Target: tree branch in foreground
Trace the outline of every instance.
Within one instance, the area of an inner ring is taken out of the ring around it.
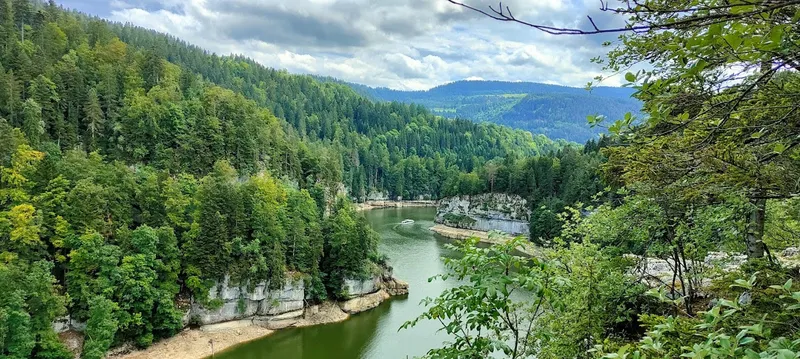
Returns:
[[[556,27],[532,23],[515,17],[508,6],[503,7],[501,2],[497,8],[490,6],[485,10],[454,0],[448,0],[448,2],[481,14],[494,20],[515,23],[530,27],[554,35],[588,35],[627,32],[646,32],[652,30],[659,30],[695,27],[749,17],[759,14],[772,12],[787,7],[800,4],[800,0],[782,0],[743,2],[732,5],[727,5],[678,9],[653,9],[641,4],[636,0],[627,0],[628,8],[611,9],[605,0],[601,0],[601,11],[610,12],[618,14],[659,14],[663,15],[676,14],[690,14],[677,20],[660,23],[610,28],[599,28],[591,16],[586,16],[592,26],[592,30],[586,30],[575,28]],[[754,10],[736,13],[729,11],[732,7],[755,6]]]

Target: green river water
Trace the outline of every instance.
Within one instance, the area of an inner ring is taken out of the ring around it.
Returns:
[[[438,323],[425,321],[412,328],[398,331],[403,323],[421,314],[425,308],[418,303],[425,297],[435,297],[454,282],[428,281],[428,278],[445,271],[441,257],[455,255],[444,247],[446,240],[435,235],[427,229],[432,226],[436,208],[398,208],[373,210],[364,213],[371,225],[380,235],[379,251],[388,256],[396,277],[409,282],[411,291],[407,297],[394,298],[369,311],[355,315],[343,322],[310,327],[280,330],[264,338],[240,345],[216,355],[215,359],[365,359],[413,358],[425,354],[429,349],[440,346],[447,337],[442,333],[437,333]],[[413,219],[416,223],[409,225],[398,225],[403,219]]]

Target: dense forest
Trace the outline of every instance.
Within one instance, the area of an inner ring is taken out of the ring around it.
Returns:
[[[439,86],[426,91],[403,91],[349,84],[358,92],[378,100],[420,104],[426,107],[433,113],[441,116],[467,119],[477,122],[490,122],[545,135],[550,138],[579,142],[597,139],[597,135],[607,131],[601,126],[591,126],[586,122],[587,115],[604,116],[612,120],[622,119],[626,112],[638,113],[641,107],[641,102],[630,96],[636,91],[630,88],[606,87],[593,87],[590,92],[585,89],[527,82],[477,81],[459,81]]]
[[[800,5],[795,1],[690,1],[647,0],[605,4],[611,16],[617,15],[624,28],[605,28],[591,21],[584,30],[537,25],[547,19],[515,19],[508,8],[493,13],[496,18],[522,26],[521,31],[544,31],[565,36],[586,36],[609,32],[620,34],[606,56],[595,59],[609,73],[622,73],[644,105],[644,115],[629,114],[608,124],[609,139],[585,146],[585,159],[599,148],[600,161],[585,168],[599,168],[600,193],[587,199],[539,177],[555,172],[537,168],[543,161],[563,170],[571,149],[563,149],[556,158],[535,157],[527,181],[555,189],[554,197],[580,201],[548,215],[558,221],[550,233],[533,233],[542,246],[534,259],[519,257],[516,250],[526,239],[520,238],[483,248],[474,239],[452,246],[464,256],[444,260],[449,272],[437,277],[461,279],[462,283],[437,297],[424,300],[428,312],[404,325],[413,326],[422,320],[437,320],[453,340],[427,352],[430,358],[605,358],[610,359],[679,358],[800,358],[800,107]],[[514,181],[502,182],[511,164],[493,165],[489,162],[475,179],[479,190],[492,190],[491,184],[520,194]],[[592,124],[603,120],[590,117]]]
[[[566,141],[552,141],[544,135],[512,130],[491,124],[476,124],[466,120],[451,120],[434,116],[421,105],[375,102],[358,94],[348,86],[331,81],[318,81],[312,76],[291,75],[283,71],[266,68],[247,58],[238,56],[220,57],[166,35],[128,25],[109,24],[114,34],[127,43],[154,53],[218,85],[241,94],[285,121],[284,130],[289,135],[334,149],[333,160],[342,181],[355,199],[362,200],[372,191],[382,192],[394,198],[440,197],[443,180],[458,170],[469,171],[482,162],[509,154],[528,155],[549,153],[565,145]],[[316,153],[317,149],[303,151],[303,145],[291,143],[287,148],[298,151],[298,156]],[[309,160],[313,163],[331,162],[326,159]],[[302,177],[307,175],[302,170],[295,175]]]
[[[215,158],[228,158],[238,170],[252,171],[259,166],[270,166],[279,175],[303,181],[318,179],[327,170],[329,179],[341,181],[359,199],[372,190],[387,192],[392,196],[416,197],[420,195],[438,197],[442,178],[433,176],[457,169],[470,171],[475,163],[516,152],[522,155],[548,152],[562,146],[542,136],[509,130],[503,127],[437,118],[420,106],[371,102],[343,85],[316,81],[311,76],[300,76],[266,68],[246,58],[216,56],[171,37],[129,25],[113,24],[74,13],[51,23],[45,13],[30,10],[31,23],[25,23],[34,34],[25,41],[9,41],[9,60],[3,62],[5,73],[4,82],[11,84],[1,113],[13,124],[21,120],[24,101],[31,96],[43,110],[45,127],[44,140],[56,141],[62,149],[82,145],[85,151],[96,150],[112,159],[151,164],[177,171],[187,171],[198,174],[210,168]],[[85,124],[87,106],[96,96],[100,109],[90,115],[100,114],[103,123]],[[203,119],[194,118],[200,109],[197,100],[204,105],[214,101],[213,112]],[[406,178],[406,174],[419,172],[422,168],[433,175],[422,178]],[[52,48],[50,58],[37,56],[36,48]],[[187,142],[206,135],[202,150]],[[36,84],[37,93],[29,96],[30,84]],[[131,88],[141,89],[134,101]],[[139,72],[141,79],[136,78],[131,72]],[[408,181],[416,186],[403,186]]]
[[[438,118],[420,106],[369,101],[348,87],[265,68],[246,58],[216,56],[167,36],[133,26],[116,24],[61,9],[52,2],[45,4],[23,0],[1,0],[0,11],[0,293],[0,358],[72,358],[58,340],[50,324],[65,313],[87,324],[83,358],[102,358],[110,347],[126,342],[144,347],[183,328],[180,304],[192,300],[210,307],[220,304],[208,298],[209,289],[227,274],[235,284],[245,286],[264,281],[277,288],[290,276],[306,279],[306,298],[313,302],[340,297],[343,279],[365,276],[377,271],[383,260],[376,252],[377,237],[346,197],[362,200],[371,192],[408,198],[441,196],[449,181],[493,158],[542,154],[560,149],[565,143],[499,126]]]
[[[600,150],[612,144],[612,138],[603,135],[596,141],[591,139],[583,147],[567,146],[557,151],[545,155],[522,157],[508,156],[502,159],[488,161],[470,173],[461,173],[445,183],[444,196],[471,195],[483,193],[505,193],[518,195],[527,200],[531,213],[530,224],[530,237],[533,242],[540,245],[548,244],[561,232],[562,224],[557,215],[569,206],[592,203],[596,195],[604,190],[606,186],[600,173],[601,166],[606,162],[606,158]]]

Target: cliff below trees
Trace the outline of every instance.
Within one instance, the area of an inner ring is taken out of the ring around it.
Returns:
[[[516,195],[496,193],[486,193],[472,196],[459,196],[442,199],[438,207],[435,222],[439,224],[462,229],[481,231],[499,231],[513,235],[529,235],[530,210],[525,199]]]

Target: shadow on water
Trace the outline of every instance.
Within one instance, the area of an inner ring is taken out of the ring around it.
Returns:
[[[216,359],[358,359],[411,358],[424,355],[429,349],[441,346],[442,342],[448,339],[446,335],[438,332],[438,323],[423,321],[413,328],[399,331],[401,325],[421,314],[425,308],[418,303],[424,298],[437,296],[445,289],[454,286],[454,281],[436,281],[428,282],[428,278],[445,271],[441,256],[453,257],[455,253],[443,247],[447,241],[427,230],[433,225],[435,208],[391,208],[368,211],[364,213],[371,225],[380,235],[379,252],[388,256],[396,277],[410,283],[409,297],[393,299],[372,310],[354,316],[344,322],[312,327],[281,330],[268,337],[241,345],[216,355]],[[406,219],[414,220],[413,224],[399,224]]]

